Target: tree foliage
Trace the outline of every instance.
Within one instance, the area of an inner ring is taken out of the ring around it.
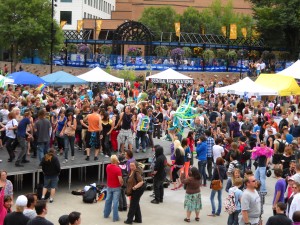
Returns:
[[[257,30],[260,32],[261,36],[269,46],[275,47],[286,47],[294,58],[298,58],[297,57],[299,53],[300,37],[300,12],[299,10],[300,0],[249,0],[253,3],[254,17],[257,21]]]
[[[13,45],[13,59],[15,63],[17,60],[17,56],[22,57],[27,53],[37,49],[40,55],[47,57],[49,56],[51,39],[51,23],[53,20],[51,16],[51,1],[47,0],[8,0],[10,1],[0,0],[0,43],[2,46],[7,48]],[[55,33],[54,44],[54,51],[58,51],[61,49],[63,41],[63,34],[58,24],[54,20],[54,29]]]

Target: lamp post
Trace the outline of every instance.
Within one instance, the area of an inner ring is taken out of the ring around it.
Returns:
[[[242,50],[240,60],[241,60],[240,63],[240,81],[242,78],[242,66],[243,56],[244,50]]]
[[[53,71],[53,56],[54,40],[54,32],[55,34],[54,27],[54,7],[58,6],[56,4],[57,0],[52,0],[51,9],[51,37],[50,42],[51,40],[50,53],[50,73],[54,72]]]

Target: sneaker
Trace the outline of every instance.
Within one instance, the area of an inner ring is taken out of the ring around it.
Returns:
[[[94,161],[98,161],[99,160],[98,157],[94,157]]]
[[[90,157],[88,156],[84,159],[87,161],[91,160],[90,159]]]
[[[144,150],[142,150],[143,153],[147,153],[146,152],[145,148]]]
[[[103,157],[107,158],[110,156],[106,155]]]
[[[75,157],[76,156],[72,156],[71,160],[74,161]]]
[[[134,151],[137,153],[139,153],[139,150]]]
[[[83,148],[78,148],[78,152],[79,150],[81,153],[82,149]]]
[[[65,159],[63,162],[64,164],[68,162],[68,159]]]
[[[1,158],[0,160],[0,164],[2,162]]]
[[[50,198],[49,202],[52,203],[53,203],[54,199],[53,201],[53,198]]]
[[[159,204],[159,201],[156,199],[154,199],[150,202],[154,204]]]

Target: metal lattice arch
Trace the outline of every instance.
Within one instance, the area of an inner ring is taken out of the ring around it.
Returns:
[[[152,47],[152,43],[154,39],[154,36],[150,29],[143,24],[139,22],[135,21],[127,21],[119,26],[114,32],[113,37],[112,43],[113,49],[113,54],[118,55],[123,55],[124,53],[124,45],[129,44],[139,45],[143,45],[145,50],[145,55],[151,55],[152,51],[153,51]]]

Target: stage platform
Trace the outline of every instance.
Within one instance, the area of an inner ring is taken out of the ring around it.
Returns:
[[[102,155],[99,155],[99,161],[94,161],[93,155],[94,151],[92,149],[91,154],[90,161],[86,161],[85,158],[86,157],[83,153],[83,151],[79,151],[75,149],[75,160],[73,161],[71,160],[70,151],[69,152],[69,161],[64,164],[64,156],[57,156],[60,160],[62,172],[67,170],[68,174],[68,181],[69,189],[71,189],[72,179],[72,173],[76,168],[78,171],[78,179],[81,181],[85,181],[87,177],[86,169],[93,166],[93,175],[97,174],[97,179],[98,183],[103,182],[105,177],[105,165],[110,164],[110,158],[107,158]],[[8,179],[13,180],[14,190],[18,191],[23,189],[23,184],[25,181],[24,175],[32,174],[31,175],[32,190],[34,191],[36,184],[40,184],[40,176],[42,172],[41,167],[39,167],[39,163],[40,163],[38,158],[31,158],[28,155],[27,158],[30,162],[22,165],[25,167],[15,167],[15,160],[12,162],[8,162],[8,154],[5,148],[0,151],[0,158],[2,161],[0,164],[0,170],[6,170],[8,173]],[[146,160],[153,156],[154,153],[150,147],[145,153],[141,152],[137,153],[134,150],[134,158],[139,161]],[[159,144],[164,147],[164,151],[166,155],[170,154],[170,146],[171,142],[162,140],[154,139],[155,144]],[[67,178],[64,176],[60,176],[60,181]],[[18,154],[18,147],[16,151],[16,157]],[[25,179],[30,179],[27,175]]]

